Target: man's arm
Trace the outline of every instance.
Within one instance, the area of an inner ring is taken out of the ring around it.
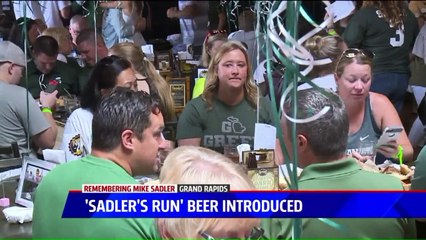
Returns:
[[[36,146],[42,149],[50,148],[54,147],[57,135],[57,127],[51,111],[51,108],[56,104],[56,100],[57,90],[52,93],[47,93],[43,91],[40,94],[40,102],[42,106],[43,116],[48,120],[50,127],[43,131],[33,136],[32,138]],[[49,111],[50,108],[50,113]]]
[[[176,7],[170,8],[167,10],[167,14],[168,18],[174,18],[181,19],[179,18],[187,19],[191,19],[201,14],[196,4],[192,4],[185,6],[182,10],[178,10]]]
[[[58,9],[62,18],[66,19],[70,19],[71,17],[71,2],[69,1],[58,1]]]

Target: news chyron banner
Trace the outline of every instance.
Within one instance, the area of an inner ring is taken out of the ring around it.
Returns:
[[[196,218],[398,218],[402,217],[413,218],[426,218],[426,209],[423,205],[426,201],[426,191],[230,191],[229,185],[150,185],[130,184],[110,185],[106,184],[94,185],[83,185],[81,190],[70,191],[63,212],[62,218],[183,218],[187,217]]]

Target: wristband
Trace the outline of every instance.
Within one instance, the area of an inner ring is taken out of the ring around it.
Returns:
[[[44,113],[48,113],[52,114],[52,112],[51,108],[47,107],[42,107],[41,111]]]

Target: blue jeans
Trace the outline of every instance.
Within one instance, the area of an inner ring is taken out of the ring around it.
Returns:
[[[406,91],[408,87],[410,74],[406,73],[373,73],[373,78],[371,86],[370,91],[382,94],[388,97],[395,107],[399,114],[402,110],[403,104]]]

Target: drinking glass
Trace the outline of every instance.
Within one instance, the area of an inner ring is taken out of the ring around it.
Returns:
[[[368,158],[375,163],[376,153],[376,141],[361,141],[358,148],[359,150],[359,154],[363,156]]]
[[[225,145],[224,148],[224,155],[232,160],[233,162],[238,164],[239,162],[239,156],[238,151],[236,146],[232,145]]]

